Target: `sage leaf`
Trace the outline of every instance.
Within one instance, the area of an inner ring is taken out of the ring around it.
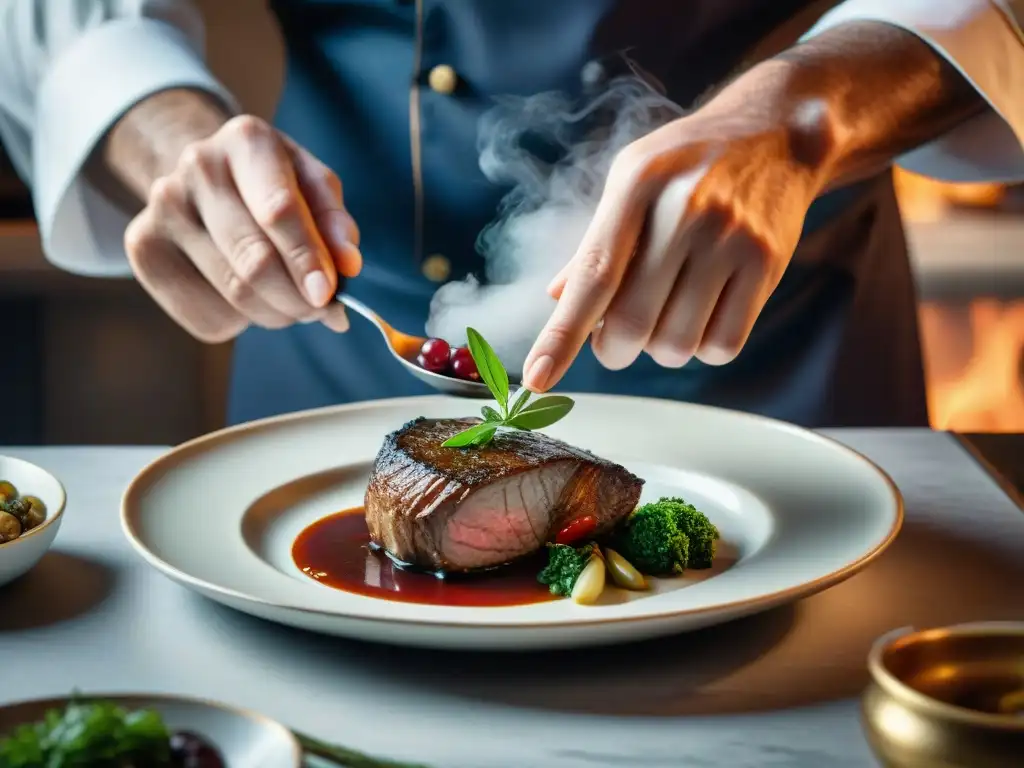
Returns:
[[[545,428],[565,417],[572,409],[575,403],[570,397],[555,395],[551,395],[537,399],[524,408],[515,416],[507,421],[507,425],[514,428],[531,431]]]
[[[510,419],[516,416],[526,404],[532,393],[523,386],[519,391],[518,395],[511,408],[509,411],[509,417]]]
[[[483,430],[478,434],[475,437],[471,445],[475,447],[483,447],[490,443],[494,437],[497,431],[499,425],[495,424],[487,424],[488,429]]]
[[[454,435],[443,442],[441,447],[466,447],[485,444],[490,441],[493,437],[497,429],[497,424],[487,422],[476,425]]]
[[[468,348],[480,375],[499,405],[502,413],[507,415],[508,411],[509,383],[507,372],[497,355],[487,341],[474,328],[467,328]]]
[[[472,328],[466,328],[467,345],[481,378],[495,399],[496,408],[489,405],[482,406],[481,411],[484,421],[450,437],[442,443],[442,447],[465,448],[485,446],[493,440],[499,429],[531,431],[542,429],[560,420],[572,410],[574,404],[571,398],[558,395],[549,395],[530,402],[533,393],[521,385],[515,392],[515,400],[510,404],[510,384],[506,370],[494,350],[478,331]]]

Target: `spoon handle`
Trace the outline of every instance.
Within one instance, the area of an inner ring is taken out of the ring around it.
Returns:
[[[340,292],[335,296],[336,300],[374,324],[390,343],[390,334],[394,331],[380,316],[364,303],[344,292]]]

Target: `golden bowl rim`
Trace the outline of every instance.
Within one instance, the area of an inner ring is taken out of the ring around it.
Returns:
[[[873,681],[895,699],[911,705],[927,714],[937,716],[963,724],[1015,732],[1024,732],[1024,718],[1019,715],[986,713],[948,703],[927,695],[906,684],[887,669],[883,661],[886,652],[898,646],[942,636],[996,636],[1020,638],[1024,647],[1024,622],[975,622],[917,630],[910,629],[893,631],[877,639],[869,652],[868,669]]]

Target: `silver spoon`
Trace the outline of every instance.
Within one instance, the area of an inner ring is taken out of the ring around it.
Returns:
[[[369,321],[380,331],[393,357],[398,361],[413,375],[436,390],[455,396],[471,398],[489,399],[493,397],[487,386],[481,382],[470,381],[426,370],[416,363],[415,359],[426,339],[397,331],[365,304],[344,292],[336,294],[336,300]],[[510,376],[510,384],[518,387],[519,381],[512,381]]]

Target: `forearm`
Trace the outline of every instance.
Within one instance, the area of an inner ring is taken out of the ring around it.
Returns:
[[[833,188],[876,173],[900,155],[942,135],[984,109],[985,101],[947,61],[911,32],[887,24],[874,22],[850,22],[829,30],[748,71],[716,98],[758,104],[768,122],[787,132],[795,163],[815,167],[822,189]]]
[[[231,117],[231,113],[218,101],[208,94],[196,90],[174,89],[154,94],[133,107],[116,123],[98,149],[90,168],[90,177],[109,194],[122,199],[127,192],[137,203],[145,200],[152,182],[172,171],[185,147],[214,133]]]

